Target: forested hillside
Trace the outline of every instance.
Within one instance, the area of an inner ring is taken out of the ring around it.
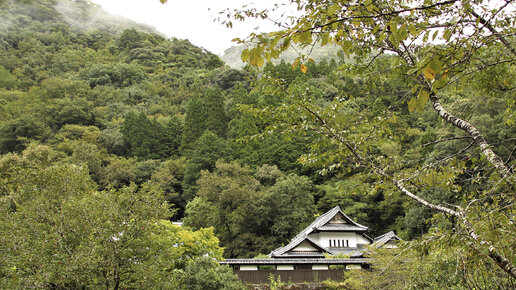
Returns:
[[[334,45],[323,46],[315,45],[308,48],[292,47],[282,53],[278,59],[273,59],[271,63],[278,64],[282,61],[288,63],[292,63],[299,57],[299,53],[305,55],[317,62],[325,60],[338,59],[344,62],[344,54],[338,46]],[[245,67],[246,63],[241,59],[241,55],[244,49],[249,48],[249,45],[239,45],[237,46],[233,46],[225,50],[223,55],[221,57],[226,64],[232,68],[239,69]]]
[[[454,235],[457,218],[440,214],[411,199],[356,156],[362,154],[399,176],[431,204],[463,204],[468,196],[476,196],[487,190],[515,192],[511,185],[494,186],[497,176],[470,137],[443,120],[426,103],[410,97],[419,89],[397,57],[391,54],[374,55],[372,50],[359,54],[292,63],[286,61],[266,62],[262,68],[231,69],[216,55],[180,39],[168,39],[148,27],[108,15],[90,2],[81,0],[0,0],[0,155],[0,287],[75,288],[86,286],[116,288],[175,287],[211,278],[194,276],[201,269],[213,268],[221,283],[239,286],[228,269],[197,257],[254,257],[285,244],[318,215],[338,205],[354,220],[369,227],[372,237],[393,230],[405,240],[418,240],[417,248],[427,252],[426,240],[439,239],[463,255],[462,241]],[[458,80],[440,90],[440,98],[447,108],[474,124],[508,167],[514,166],[514,63],[501,61],[499,66],[488,66],[467,80]],[[514,250],[514,218],[504,211],[500,235],[507,238],[501,248]],[[456,262],[451,252],[445,252],[445,262],[430,260],[431,266],[452,270]],[[479,58],[499,53],[502,48],[495,46],[478,51]],[[459,285],[467,275],[456,274],[444,287]],[[183,220],[185,228],[173,227],[171,220]],[[485,203],[504,203],[491,196]],[[473,258],[464,265],[479,261]]]

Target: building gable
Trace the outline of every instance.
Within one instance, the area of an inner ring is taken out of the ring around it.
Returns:
[[[297,246],[295,247],[290,250],[292,252],[320,252],[321,250],[320,248],[315,246],[307,240],[306,240],[302,242]]]
[[[345,218],[343,214],[339,212],[336,213],[334,217],[329,220],[326,224],[333,224],[337,225],[342,224],[348,224],[348,223]]]

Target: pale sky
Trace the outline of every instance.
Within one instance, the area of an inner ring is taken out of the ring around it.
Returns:
[[[220,23],[212,20],[219,16],[218,12],[228,8],[240,8],[245,4],[262,9],[272,6],[276,3],[283,3],[283,0],[257,0],[253,1],[245,0],[170,0],[165,4],[161,4],[159,0],[91,0],[110,13],[128,18],[140,23],[144,23],[152,26],[169,37],[176,37],[182,39],[187,39],[196,46],[203,47],[216,54],[222,55],[225,49],[237,44],[230,42],[234,38],[239,37],[243,38],[253,32],[255,27],[260,26],[260,31],[269,32],[275,29],[272,23],[252,21],[238,22],[233,21],[233,28],[229,29]]]

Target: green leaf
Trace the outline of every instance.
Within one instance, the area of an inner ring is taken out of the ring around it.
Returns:
[[[381,24],[378,24],[373,28],[372,33],[372,34],[376,34],[379,30],[381,28]]]
[[[321,42],[321,46],[326,46],[324,45],[328,44],[329,38],[329,33],[323,33],[322,36]]]
[[[341,45],[344,51],[347,55],[349,55],[353,46],[352,42],[348,40],[344,40],[346,41],[343,41]]]
[[[408,110],[411,112],[413,112],[415,109],[417,105],[417,100],[414,96],[413,99],[412,97],[408,103]]]
[[[281,51],[285,51],[286,50],[290,47],[290,43],[291,39],[292,38],[289,37],[285,38],[281,46]]]
[[[277,44],[281,38],[280,36],[277,36],[271,41],[270,46],[271,48],[275,48],[277,45]]]
[[[241,59],[243,62],[247,62],[249,59],[249,53],[250,53],[249,49],[244,49],[241,54]]]
[[[429,35],[430,31],[428,30],[427,30],[424,35],[423,37],[423,41],[425,44],[428,40]]]
[[[439,79],[435,81],[432,85],[433,90],[434,92],[438,89],[443,88],[447,83],[446,81],[442,79]]]
[[[380,41],[378,42],[381,42],[385,40],[387,36],[388,35],[384,32],[382,33],[381,33],[378,40]]]
[[[419,69],[418,67],[415,67],[411,68],[411,69],[407,71],[407,75],[410,75],[416,73]]]
[[[334,16],[336,11],[340,8],[338,4],[334,4],[329,7],[328,6],[328,10],[327,15],[331,17],[332,16]]]
[[[453,32],[449,29],[446,29],[443,35],[443,38],[447,41],[449,41],[451,37],[452,33]]]
[[[439,73],[442,69],[442,64],[440,60],[436,57],[437,58],[433,58],[431,62],[429,63],[429,67],[433,70],[435,74]]]
[[[409,25],[408,29],[411,35],[415,37],[418,34],[416,26],[412,23],[410,24]]]
[[[306,31],[298,35],[298,41],[302,43],[303,44],[311,44],[312,40],[312,35],[310,31]]]
[[[407,38],[408,34],[407,28],[406,24],[405,24],[401,25],[401,26],[398,31],[398,39],[401,41],[405,40]]]
[[[433,35],[432,37],[432,41],[434,41],[437,37],[439,33],[439,30],[436,30]]]
[[[396,23],[393,21],[392,20],[389,24],[390,29],[393,34],[397,34],[398,29],[397,27],[397,23]]]
[[[417,112],[422,112],[424,109],[425,104],[427,103],[429,98],[429,94],[428,92],[424,90],[420,90],[417,101],[416,108],[419,111]]]

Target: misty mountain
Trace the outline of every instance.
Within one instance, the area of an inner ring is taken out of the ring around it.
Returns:
[[[273,60],[273,64],[279,64],[282,60],[287,63],[293,63],[297,57],[301,54],[303,54],[317,62],[324,60],[338,59],[342,56],[338,53],[342,53],[342,48],[336,45],[329,44],[325,46],[316,45],[307,49],[296,49],[291,47],[280,55],[280,58]],[[245,66],[240,57],[242,52],[246,48],[243,44],[238,46],[233,46],[225,50],[223,56],[221,57],[224,62],[232,68],[236,69],[241,68]]]
[[[43,0],[39,1],[21,0],[4,0],[0,2],[0,32],[5,33],[18,29],[26,28],[30,24],[40,23],[40,28],[56,27],[60,25],[67,25],[84,33],[89,31],[98,30],[108,31],[114,34],[120,34],[123,30],[131,28],[147,32],[158,33],[156,29],[148,25],[140,24],[128,19],[122,17],[109,14],[99,6],[87,0]]]

